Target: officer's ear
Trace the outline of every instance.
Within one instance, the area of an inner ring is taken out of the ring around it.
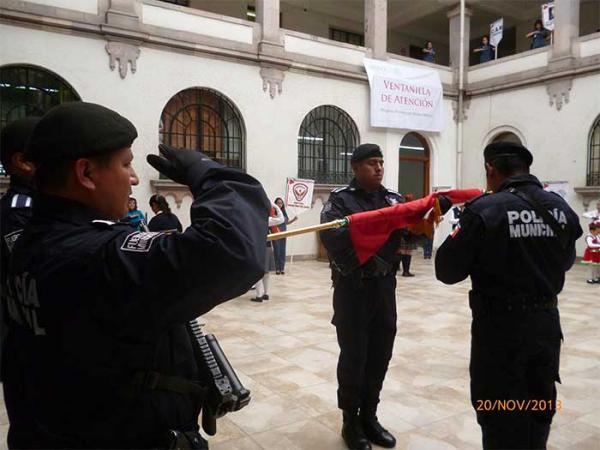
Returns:
[[[23,176],[28,179],[32,177],[34,173],[35,167],[31,162],[25,159],[23,152],[15,152],[11,157],[10,164],[11,162],[11,170],[18,172]]]
[[[83,187],[89,190],[96,190],[96,183],[93,176],[94,168],[94,163],[92,160],[85,158],[80,158],[75,161],[74,165],[74,169],[75,177],[78,183]]]

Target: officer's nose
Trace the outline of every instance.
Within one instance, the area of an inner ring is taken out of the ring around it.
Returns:
[[[130,184],[133,186],[135,186],[139,184],[139,179],[134,169],[132,168],[130,172]]]

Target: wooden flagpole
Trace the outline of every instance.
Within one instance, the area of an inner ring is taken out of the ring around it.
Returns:
[[[277,240],[303,234],[322,231],[324,230],[344,227],[348,225],[350,221],[346,218],[344,218],[325,223],[282,232],[274,233],[267,235],[267,241]]]

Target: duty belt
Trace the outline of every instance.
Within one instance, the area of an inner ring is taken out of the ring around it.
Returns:
[[[489,313],[514,313],[514,314],[556,309],[558,305],[557,297],[514,296],[502,297],[496,297],[486,296],[476,292],[472,291],[469,294],[469,304],[474,313],[484,314]]]

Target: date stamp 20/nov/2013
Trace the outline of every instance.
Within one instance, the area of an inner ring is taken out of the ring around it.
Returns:
[[[478,412],[510,411],[508,412],[516,411],[520,412],[529,411],[533,412],[537,411],[541,412],[555,410],[560,411],[562,407],[562,403],[561,400],[542,400],[532,399],[524,400],[502,399],[496,399],[492,400],[488,399],[486,400],[476,400],[475,410]]]

